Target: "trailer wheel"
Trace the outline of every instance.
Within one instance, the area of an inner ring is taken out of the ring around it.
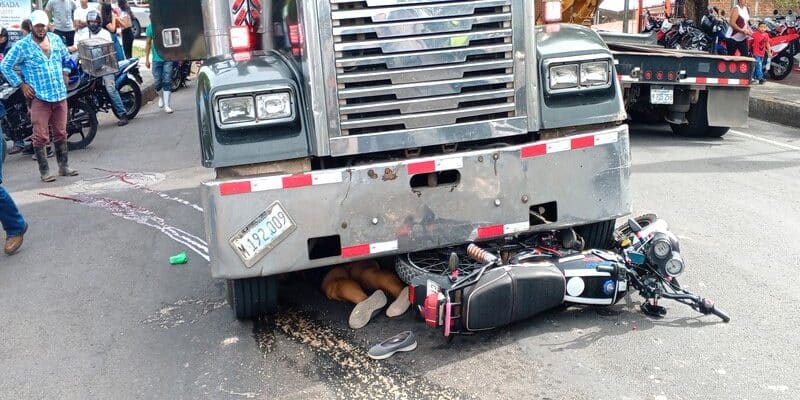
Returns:
[[[227,299],[233,310],[235,317],[241,320],[250,319],[259,316],[275,312],[277,307],[277,280],[273,277],[258,277],[254,278],[227,280],[226,291]]]
[[[585,244],[584,249],[606,249],[611,246],[614,235],[615,220],[602,221],[574,228],[576,231],[584,240]]]
[[[707,91],[701,92],[697,103],[692,105],[686,114],[686,118],[689,124],[670,124],[673,132],[679,135],[689,137],[723,137],[728,131],[730,127],[713,127],[708,125],[707,104]]]

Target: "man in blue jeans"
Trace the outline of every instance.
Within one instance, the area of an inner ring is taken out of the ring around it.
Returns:
[[[17,252],[23,243],[23,236],[27,230],[28,226],[10,195],[2,185],[2,166],[5,158],[6,150],[6,141],[0,125],[0,221],[7,237],[5,242],[4,251],[8,256]],[[6,111],[2,103],[0,103],[0,119],[5,116]]]
[[[172,75],[173,63],[162,59],[157,52],[155,47],[152,42],[154,37],[152,25],[148,25],[146,29],[145,59],[147,68],[151,67],[150,57],[152,54],[152,71],[155,82],[155,89],[159,95],[158,104],[159,108],[163,107],[166,113],[172,113],[173,111],[170,106],[170,102],[172,79]]]

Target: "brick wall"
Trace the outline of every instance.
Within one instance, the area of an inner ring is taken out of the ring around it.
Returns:
[[[770,16],[775,8],[776,8],[772,0],[748,0],[748,6],[753,16]],[[709,0],[709,6],[716,6],[717,8],[726,10],[726,13],[729,13],[731,8],[731,0]],[[786,10],[780,9],[781,14],[785,14]],[[798,7],[800,7],[800,1],[798,1]],[[793,11],[798,12],[800,10],[796,9]]]

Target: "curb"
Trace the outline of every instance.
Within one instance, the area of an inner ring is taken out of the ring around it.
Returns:
[[[800,104],[791,103],[784,101],[780,101],[770,98],[763,98],[750,96],[749,101],[749,117],[759,119],[766,121],[796,127],[800,127]]]

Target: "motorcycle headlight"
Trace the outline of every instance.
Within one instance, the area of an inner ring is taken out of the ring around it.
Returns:
[[[254,101],[252,96],[243,96],[239,97],[235,97],[223,98],[218,100],[219,114],[220,122],[223,124],[232,124],[255,121],[256,117]]]
[[[672,251],[672,245],[670,241],[666,238],[659,238],[654,240],[653,245],[653,253],[656,257],[660,259],[664,259],[668,257]]]
[[[685,266],[683,261],[676,253],[673,258],[669,260],[665,263],[665,270],[666,274],[673,277],[677,277],[683,273]]]
[[[277,92],[275,93],[269,93],[256,96],[256,114],[259,120],[288,118],[292,116],[293,110],[291,98],[291,94],[288,92]]]
[[[582,86],[605,86],[609,81],[609,63],[605,60],[600,62],[594,62],[584,63],[580,65],[580,82]]]
[[[559,65],[550,67],[549,72],[549,88],[554,90],[578,87],[578,64],[570,64],[568,65]]]

